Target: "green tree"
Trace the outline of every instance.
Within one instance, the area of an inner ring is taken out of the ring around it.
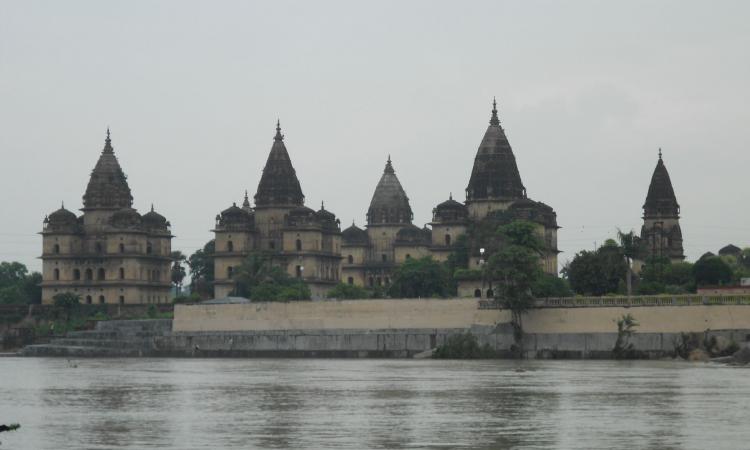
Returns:
[[[599,296],[618,292],[621,281],[625,279],[627,267],[622,250],[615,241],[609,240],[595,251],[589,251],[585,250],[577,253],[572,260],[563,269],[564,276],[569,280],[571,287],[576,294]]]
[[[41,285],[42,277],[40,273],[36,272],[29,273],[25,265],[18,262],[2,262],[0,265],[0,304],[36,304],[41,303]]]
[[[370,298],[370,294],[367,289],[362,287],[351,284],[339,283],[332,289],[327,294],[329,298],[344,299],[363,299]]]
[[[618,229],[617,235],[619,243],[626,261],[627,266],[626,277],[627,295],[632,296],[632,260],[639,255],[639,239],[632,230],[626,233],[624,233]]]
[[[186,271],[182,263],[187,259],[185,255],[180,251],[174,251],[170,253],[173,263],[170,271],[170,275],[172,283],[175,287],[176,295],[179,296],[184,278],[186,277]]]
[[[65,313],[65,320],[67,324],[70,320],[71,314],[79,306],[80,302],[80,296],[72,292],[62,292],[53,296],[53,305],[57,308],[61,310]]]
[[[233,294],[245,297],[255,301],[273,301],[306,300],[312,296],[308,286],[301,280],[292,278],[282,269],[272,263],[271,255],[254,253],[246,258],[235,270],[233,274],[233,279],[235,283]]]
[[[722,258],[715,256],[710,256],[699,260],[693,265],[693,270],[697,286],[714,286],[727,284],[731,282],[733,274],[731,268]]]
[[[536,233],[536,226],[532,223],[524,221],[515,221],[498,228],[497,235],[502,244],[499,249],[490,256],[485,267],[488,279],[493,280],[497,283],[495,295],[511,312],[514,331],[514,337],[521,355],[523,351],[523,315],[533,304],[534,299],[532,289],[542,275],[540,260],[544,250],[544,243]]]
[[[409,298],[415,298],[444,297],[449,293],[450,285],[450,276],[445,265],[433,260],[430,257],[408,259],[395,270],[393,274],[393,281],[388,291],[392,297]]]
[[[562,297],[569,297],[573,295],[568,280],[549,273],[542,273],[537,279],[532,286],[532,293],[535,298]]]
[[[207,298],[211,296],[214,279],[214,264],[213,255],[215,252],[215,240],[211,240],[205,244],[203,248],[196,251],[188,258],[187,263],[190,270],[191,282],[191,292],[196,292],[203,298]]]

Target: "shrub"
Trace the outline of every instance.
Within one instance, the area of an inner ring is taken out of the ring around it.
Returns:
[[[453,335],[449,337],[445,344],[438,346],[433,354],[433,358],[440,359],[468,359],[491,358],[495,356],[495,351],[489,345],[479,346],[477,337],[469,332],[469,333]]]

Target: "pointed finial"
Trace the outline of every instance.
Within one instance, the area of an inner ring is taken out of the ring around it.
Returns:
[[[243,208],[249,208],[250,206],[248,195],[248,191],[246,189],[245,191],[243,203]]]
[[[61,201],[61,209],[65,209],[64,202],[65,201]]]
[[[452,192],[450,192],[449,195],[449,200],[453,200],[452,196]]]
[[[662,150],[660,146],[658,153],[659,157],[659,160],[662,160]]]
[[[277,118],[276,134],[274,138],[275,141],[282,141],[284,137],[282,133],[281,135],[280,120],[278,119]]]
[[[493,97],[493,105],[492,114],[490,122],[490,126],[491,125],[499,126],[499,121],[497,113],[497,106],[495,97]]]
[[[321,202],[321,210],[325,210],[324,203],[323,199]]]
[[[103,150],[103,151],[107,153],[112,153],[113,149],[111,143],[110,129],[108,126],[106,131],[105,146]]]
[[[152,202],[151,207],[151,212],[154,212],[154,206]]]
[[[392,163],[390,154],[389,153],[385,169],[386,174],[387,173],[394,173],[394,170],[392,166]]]

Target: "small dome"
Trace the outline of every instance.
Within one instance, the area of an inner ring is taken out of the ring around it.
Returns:
[[[142,218],[144,224],[150,227],[157,228],[167,227],[167,221],[165,217],[155,211],[152,204],[151,210],[148,213],[144,214]]]
[[[333,213],[325,209],[323,203],[321,203],[321,208],[316,214],[321,224],[325,229],[332,230],[334,229],[337,230],[340,228],[340,222]]]
[[[556,214],[551,207],[541,202],[537,202],[527,198],[523,198],[515,201],[508,207],[508,211],[514,219],[525,220],[541,224],[548,228],[557,228]]]
[[[72,212],[66,209],[62,206],[61,208],[55,211],[48,216],[48,223],[51,225],[73,225],[77,224],[77,219],[76,215]]]
[[[396,236],[396,244],[419,245],[429,245],[431,242],[431,233],[429,229],[424,228],[420,228],[414,225],[409,225],[399,230]]]
[[[464,222],[468,217],[468,210],[465,205],[454,200],[451,195],[448,200],[445,201],[436,206],[433,211],[433,221],[445,223],[446,222]]]
[[[354,223],[351,226],[342,231],[342,240],[344,244],[353,245],[366,245],[369,243],[369,239],[368,235],[366,231],[358,227]]]
[[[243,227],[250,226],[254,223],[254,215],[246,210],[237,206],[235,202],[233,205],[221,212],[216,218],[219,225],[224,227],[231,226],[235,227],[239,226]]]
[[[732,244],[730,244],[726,246],[719,250],[718,254],[721,256],[725,256],[729,255],[736,256],[740,255],[742,253],[742,249]]]
[[[112,225],[116,227],[131,227],[140,225],[142,221],[142,217],[135,209],[131,208],[124,208],[115,212],[112,216],[110,220]]]

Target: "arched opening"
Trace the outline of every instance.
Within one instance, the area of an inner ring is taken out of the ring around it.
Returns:
[[[349,264],[353,264],[354,260],[353,255],[348,255],[348,256],[347,260]]]
[[[450,234],[446,234],[445,237],[445,244],[446,246],[450,246],[451,244],[451,236]]]
[[[406,261],[407,260],[411,259],[411,255],[410,254],[406,254],[405,257]]]
[[[125,297],[123,296],[119,296],[119,303],[120,305],[124,305],[125,303]]]
[[[369,286],[372,287],[374,286],[374,279],[375,278],[371,277],[369,279]]]
[[[275,241],[271,240],[273,241],[269,241],[269,247],[271,250],[275,249]]]
[[[302,266],[298,265],[295,268],[296,276],[297,278],[301,278],[302,276]]]
[[[387,277],[385,279],[385,285],[388,286],[390,285],[390,279],[391,278]]]
[[[103,246],[100,242],[96,242],[95,245],[95,252],[98,253],[102,253],[103,251]]]
[[[353,285],[354,284],[354,280],[353,277],[348,277],[347,281],[349,285]]]
[[[92,302],[92,297],[89,295],[87,295],[86,298],[86,304],[91,304]]]
[[[146,248],[146,253],[148,254],[152,254],[153,248],[151,243],[149,242],[148,241]]]
[[[99,268],[97,272],[97,280],[103,281],[104,279],[105,281],[105,276],[106,274],[105,269],[101,268]]]
[[[230,240],[231,241],[227,241],[227,245],[226,245],[228,253],[229,252],[233,252],[234,250],[233,246],[233,242]]]
[[[86,269],[85,274],[85,278],[90,281],[93,280],[93,273],[92,269],[88,268],[90,269]]]
[[[60,273],[59,269],[55,268],[54,271],[54,278],[55,280],[59,280],[60,278]]]
[[[233,274],[234,267],[230,266],[228,267],[227,268],[227,278],[232,278]]]
[[[161,271],[157,270],[155,272],[155,281],[160,281],[160,272]]]
[[[60,253],[60,248],[59,244],[54,244],[53,251],[53,253],[58,254]]]
[[[479,298],[481,298],[481,290],[479,289],[475,289],[474,293],[474,297]]]
[[[382,254],[381,256],[382,260],[382,262],[387,262],[387,256],[386,254]]]
[[[300,239],[297,239],[295,243],[296,249],[297,251],[301,251],[302,249],[302,243]]]
[[[119,246],[119,252],[121,253],[125,253],[125,245],[122,243],[120,243]]]
[[[80,280],[81,278],[81,273],[79,269],[74,269],[73,274],[74,280]]]
[[[104,304],[105,302],[105,297],[102,295],[100,295],[99,298],[99,302],[100,304]]]
[[[487,292],[487,298],[489,299],[494,298],[494,293],[492,289],[488,289]]]
[[[382,279],[383,278],[379,277],[377,279],[377,284],[378,286],[382,286]]]
[[[123,267],[119,268],[119,279],[125,279],[125,271]]]

